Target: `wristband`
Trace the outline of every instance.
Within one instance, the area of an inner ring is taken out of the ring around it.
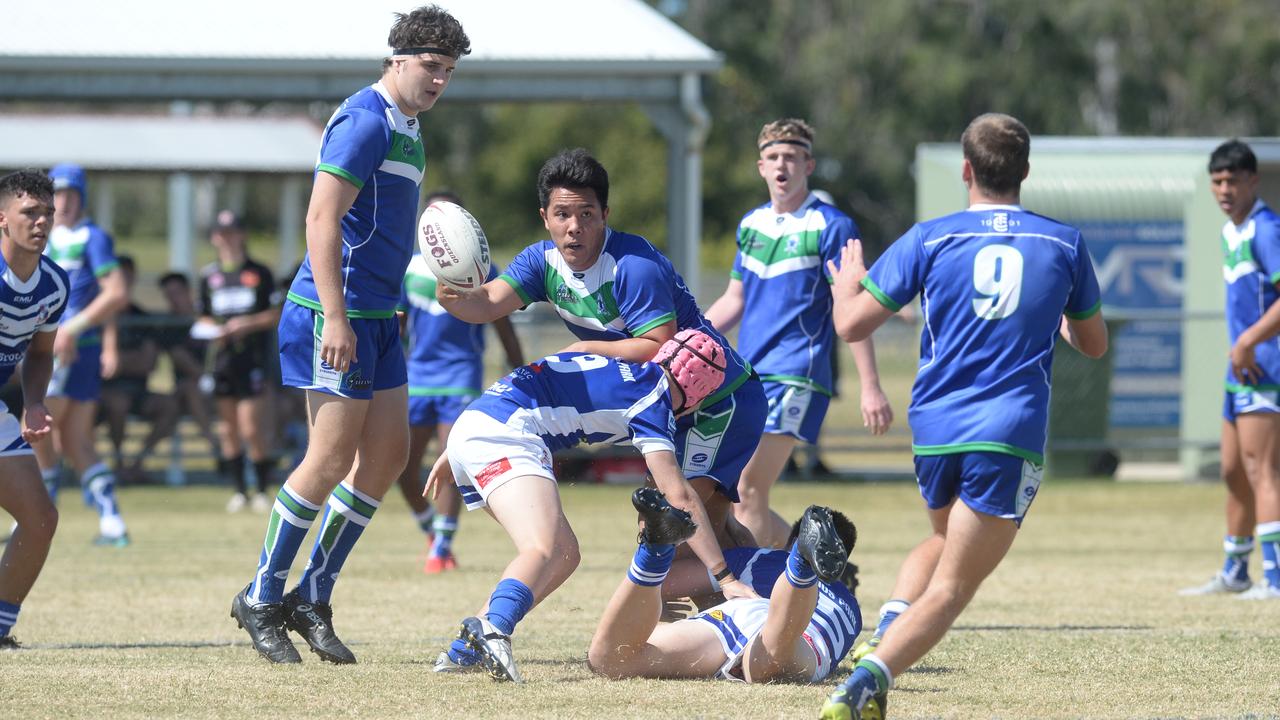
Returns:
[[[732,577],[733,573],[726,564],[726,567],[721,570],[713,575],[714,579],[719,583],[723,583],[726,578]]]

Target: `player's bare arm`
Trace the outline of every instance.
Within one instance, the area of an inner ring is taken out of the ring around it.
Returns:
[[[495,279],[473,290],[460,291],[441,282],[437,288],[436,299],[451,315],[463,321],[478,324],[490,323],[508,316],[523,306],[523,302],[514,289],[503,279]]]
[[[1060,333],[1064,340],[1083,354],[1094,359],[1100,358],[1106,352],[1108,345],[1108,332],[1101,311],[1085,319],[1075,319],[1064,316],[1061,324]]]
[[[860,240],[850,239],[841,251],[841,261],[839,267],[829,260],[827,266],[833,279],[832,292],[834,302],[833,321],[837,334],[847,343],[857,342],[867,338],[892,315],[893,311],[883,306],[869,293],[862,292],[861,282],[867,272],[864,262]]]
[[[860,383],[860,408],[864,425],[875,435],[882,435],[890,429],[894,417],[891,405],[880,384],[873,341],[870,336],[866,339],[848,344],[858,372]]]
[[[55,340],[54,353],[64,365],[75,360],[78,337],[88,330],[106,323],[128,304],[128,292],[123,272],[118,266],[98,279],[99,293],[84,309],[62,325]]]
[[[646,463],[657,487],[673,506],[688,511],[699,528],[687,543],[708,571],[714,574],[724,571],[727,565],[701,500],[683,475],[673,452],[660,451],[644,454]],[[726,599],[741,597],[750,598],[759,597],[753,589],[731,576],[720,582]]]
[[[1255,358],[1255,350],[1256,346],[1280,334],[1280,303],[1273,303],[1258,321],[1242,332],[1230,351],[1229,356],[1233,372],[1245,384],[1256,384],[1261,380],[1263,373]]]
[[[321,337],[321,359],[339,372],[346,372],[355,358],[355,335],[347,319],[341,275],[342,242],[341,219],[350,209],[359,193],[359,188],[346,180],[326,172],[317,172],[306,219],[306,237],[316,289],[322,306],[325,320]]]
[[[55,336],[59,331],[38,332],[32,337],[21,366],[21,381],[25,403],[22,436],[29,444],[35,444],[51,433],[53,419],[44,404],[47,389],[51,378],[54,353]]]
[[[576,352],[589,353],[641,363],[650,361],[665,342],[675,336],[677,329],[677,322],[673,319],[637,337],[612,341],[576,341],[561,352]]]
[[[737,326],[743,315],[745,304],[742,281],[738,279],[730,279],[728,286],[722,295],[709,307],[704,316],[718,332],[725,333]]]

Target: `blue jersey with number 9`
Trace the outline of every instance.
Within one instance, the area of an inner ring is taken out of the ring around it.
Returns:
[[[896,241],[872,267],[862,284],[883,306],[896,311],[920,294],[925,325],[921,339],[921,356],[909,412],[915,454],[926,455],[981,451],[1008,453],[1042,464],[1047,429],[1052,355],[1062,316],[1083,320],[1098,312],[1101,304],[1097,279],[1084,241],[1077,229],[1011,205],[975,205],[964,211],[918,224]]]

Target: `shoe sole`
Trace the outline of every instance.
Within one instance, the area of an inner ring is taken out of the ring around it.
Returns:
[[[696,532],[697,526],[690,518],[688,513],[671,505],[660,492],[652,488],[641,488],[632,495],[632,505],[645,520],[645,534],[653,526],[665,524],[671,526],[665,529],[673,532],[672,536],[646,540],[660,544],[678,544],[687,540]],[[670,519],[670,523],[662,523],[663,519]]]
[[[847,563],[847,555],[837,532],[830,512],[820,508],[815,512],[806,511],[806,516],[813,517],[818,527],[818,537],[812,548],[812,556],[805,558],[820,579],[829,582],[838,580]]]

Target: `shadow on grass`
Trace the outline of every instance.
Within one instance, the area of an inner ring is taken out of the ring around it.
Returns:
[[[1008,625],[956,625],[950,631],[1025,631],[1058,632],[1142,632],[1153,630],[1154,626],[1139,625]]]
[[[154,642],[96,643],[34,644],[24,644],[23,649],[42,650],[96,650],[100,649],[115,650],[146,649],[198,649],[240,647],[250,647],[247,643],[235,641],[156,641]]]

